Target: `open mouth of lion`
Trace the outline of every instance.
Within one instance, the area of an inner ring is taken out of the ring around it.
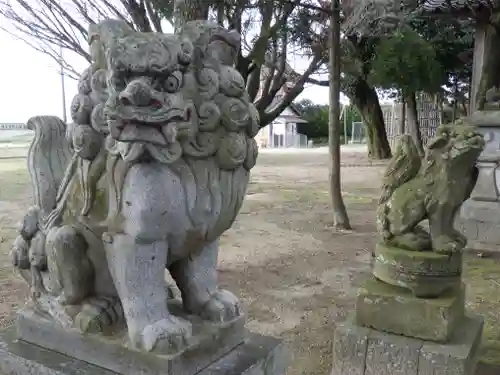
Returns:
[[[121,142],[133,143],[136,142],[156,145],[166,147],[176,141],[178,130],[178,124],[187,123],[191,121],[191,108],[184,109],[172,109],[158,121],[154,116],[115,116],[107,120],[110,126],[111,137]],[[151,117],[151,121],[148,121],[147,117]]]
[[[482,151],[484,147],[484,142],[481,136],[477,136],[466,139],[467,140],[455,143],[452,148],[452,158],[463,157],[468,157],[476,159]]]
[[[482,149],[484,146],[484,141],[481,135],[475,135],[477,136],[468,137],[467,139],[458,141],[454,143],[454,148],[458,150],[463,150]]]

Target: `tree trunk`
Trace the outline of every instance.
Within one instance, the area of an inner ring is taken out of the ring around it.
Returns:
[[[399,126],[399,135],[401,135],[405,134],[405,130],[406,114],[406,102],[404,98],[403,98],[401,102],[401,108]]]
[[[454,86],[453,99],[453,105],[452,120],[453,124],[455,122],[457,118],[458,103],[458,78],[455,78]]]
[[[411,135],[420,154],[423,155],[423,146],[418,117],[417,105],[416,96],[414,92],[406,95],[406,100],[408,107],[408,127],[410,135]]]
[[[330,161],[329,165],[330,191],[332,202],[334,224],[334,228],[345,229],[351,228],[345,205],[342,197],[341,188],[340,159],[340,141],[341,131],[340,108],[340,81],[341,77],[340,70],[340,55],[341,51],[340,44],[340,0],[332,0],[331,4],[332,10],[332,14],[330,22],[330,38],[329,61],[330,82],[329,95],[329,149]]]
[[[460,101],[462,108],[463,115],[464,117],[468,116],[468,106],[465,97],[462,97],[462,101],[461,99]]]
[[[374,88],[370,87],[364,79],[358,78],[355,83],[353,88],[352,99],[360,113],[367,132],[368,149],[368,153],[371,158],[378,159],[386,159],[391,157],[391,151],[387,136],[383,114],[377,94]]]

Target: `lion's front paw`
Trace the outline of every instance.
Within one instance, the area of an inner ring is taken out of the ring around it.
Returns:
[[[433,246],[435,253],[448,254],[460,251],[464,248],[464,244],[462,238],[446,236],[443,235],[439,237],[434,241]]]
[[[188,341],[192,334],[192,328],[191,323],[183,319],[170,315],[168,318],[162,319],[152,324],[148,325],[143,329],[141,334],[136,343],[136,346],[145,351],[153,351],[164,353],[176,352],[184,348],[188,343]]]
[[[219,323],[230,321],[241,315],[241,311],[238,298],[229,291],[221,289],[212,294],[210,299],[203,307],[200,315],[203,319]]]

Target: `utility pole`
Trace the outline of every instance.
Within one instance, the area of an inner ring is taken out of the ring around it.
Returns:
[[[63,54],[63,49],[61,45],[59,54],[60,59],[59,64],[60,62],[60,71],[61,85],[62,101],[63,115],[63,119],[64,123],[67,123],[66,99],[65,96],[65,82],[64,75]]]

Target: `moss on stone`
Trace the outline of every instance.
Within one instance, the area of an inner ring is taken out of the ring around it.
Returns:
[[[464,280],[467,286],[467,307],[474,312],[483,316],[485,320],[482,342],[480,361],[484,363],[495,365],[500,365],[500,260],[492,259],[482,259],[471,256],[466,256],[464,264]]]
[[[96,189],[94,201],[92,209],[92,216],[97,219],[99,220],[103,220],[106,218],[108,210],[108,198],[107,191],[103,188],[99,188],[97,189]]]
[[[369,327],[382,331],[411,337],[440,342],[446,342],[452,335],[463,320],[464,312],[464,285],[449,290],[438,298],[429,299],[416,297],[408,290],[395,286],[389,285],[373,278],[366,281],[358,291],[356,306],[356,321],[358,325]]]

